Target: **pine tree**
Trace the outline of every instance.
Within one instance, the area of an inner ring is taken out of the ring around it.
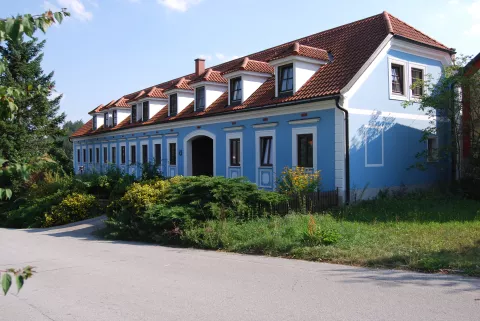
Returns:
[[[49,99],[48,95],[43,91],[39,91],[34,94],[19,98],[16,102],[18,109],[13,119],[0,120],[0,155],[12,162],[28,162],[35,158],[47,154],[52,147],[54,140],[64,133],[60,126],[65,118],[65,113],[59,113],[59,106],[61,95],[53,99]],[[6,69],[4,73],[0,75],[0,85],[23,89],[41,86],[45,88],[52,88],[56,85],[52,79],[54,73],[45,74],[41,66],[45,41],[39,42],[37,37],[27,41],[21,40],[17,42],[9,41],[0,46],[0,55],[5,63]]]

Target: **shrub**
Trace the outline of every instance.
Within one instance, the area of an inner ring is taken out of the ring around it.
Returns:
[[[340,233],[332,226],[325,224],[325,226],[318,226],[315,219],[313,215],[310,215],[308,220],[307,229],[304,233],[303,240],[307,245],[311,246],[315,246],[323,244],[324,245],[329,245],[337,243],[341,237]],[[324,222],[327,222],[331,219],[324,219]]]
[[[320,171],[315,171],[311,172],[302,167],[297,167],[293,169],[285,167],[278,180],[278,188],[279,192],[289,195],[303,195],[306,193],[314,192],[320,189],[321,178]]]
[[[73,193],[66,197],[57,205],[53,206],[50,212],[45,214],[45,221],[43,226],[47,227],[66,224],[86,219],[95,216],[98,210],[98,204],[95,197],[92,195]]]

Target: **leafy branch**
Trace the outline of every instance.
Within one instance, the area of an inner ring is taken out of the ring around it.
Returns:
[[[4,295],[8,293],[12,284],[12,275],[17,285],[17,293],[20,291],[24,284],[25,280],[33,276],[34,271],[32,266],[28,266],[24,268],[16,270],[14,269],[0,270],[1,284]]]

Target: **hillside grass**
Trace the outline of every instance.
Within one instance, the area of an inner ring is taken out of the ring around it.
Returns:
[[[418,271],[452,273],[480,276],[480,202],[469,200],[444,198],[440,197],[426,198],[418,197],[397,199],[391,198],[363,202],[357,205],[312,215],[291,214],[284,217],[266,217],[243,222],[238,220],[210,221],[200,225],[190,226],[183,231],[182,240],[185,244],[196,247],[242,253],[267,255],[379,268],[409,269]]]

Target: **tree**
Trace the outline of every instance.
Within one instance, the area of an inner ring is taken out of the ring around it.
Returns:
[[[463,136],[465,128],[469,128],[471,132],[472,151],[480,151],[480,133],[474,123],[480,119],[480,74],[469,75],[465,73],[464,67],[471,57],[461,56],[455,59],[453,64],[444,68],[442,77],[435,81],[428,74],[425,80],[418,80],[412,85],[412,89],[417,88],[423,88],[422,94],[418,99],[406,102],[404,106],[412,105],[417,102],[420,109],[431,119],[430,124],[424,131],[422,141],[427,141],[432,135],[436,135],[442,130],[448,130],[448,143],[437,148],[434,155],[440,160],[446,160],[451,162],[452,169],[451,176],[452,181],[456,180],[463,175],[471,175],[472,167],[466,168],[462,166],[461,155]],[[466,88],[471,92],[470,112],[471,118],[462,117],[466,101],[463,92]],[[416,155],[419,161],[415,166],[421,169],[425,169],[429,151],[425,151]],[[470,163],[480,165],[478,161],[479,153],[472,154],[474,160]],[[474,172],[478,173],[476,179],[480,179],[480,171],[478,167]]]
[[[44,155],[49,151],[55,139],[64,134],[60,127],[65,118],[64,114],[59,112],[61,95],[51,100],[43,91],[36,91],[29,95],[20,96],[16,101],[17,109],[14,117],[0,121],[0,136],[1,156],[14,163],[27,163],[34,159]],[[26,41],[22,39],[15,42],[9,40],[5,46],[0,46],[0,54],[3,58],[6,69],[0,77],[0,85],[7,87],[20,89],[29,86],[37,88],[54,88],[53,73],[45,74],[41,66],[43,58],[42,51],[46,41],[39,42],[36,38]]]
[[[53,144],[49,152],[49,153],[58,164],[63,168],[64,172],[69,174],[73,174],[73,145],[69,138],[71,134],[72,134],[84,125],[84,122],[81,120],[73,122],[68,120],[62,127],[63,131],[63,136],[59,137]]]

